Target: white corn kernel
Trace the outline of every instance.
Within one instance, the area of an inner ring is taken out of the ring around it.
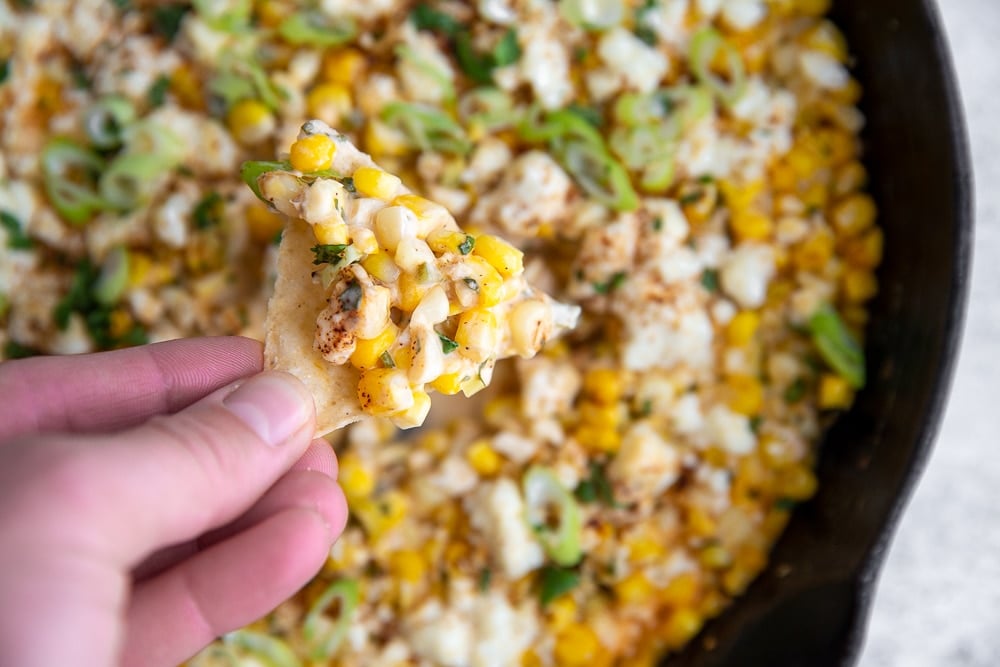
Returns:
[[[533,299],[524,301],[513,308],[510,315],[511,340],[515,352],[523,358],[532,358],[551,335],[552,329],[550,310],[541,301]]]
[[[415,237],[416,231],[416,215],[407,208],[402,206],[390,206],[379,211],[375,219],[374,230],[379,243],[383,248],[391,252],[395,252],[400,241],[405,238]]]

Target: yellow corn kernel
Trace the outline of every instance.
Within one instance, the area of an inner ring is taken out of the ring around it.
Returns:
[[[551,602],[546,609],[545,612],[548,618],[548,626],[553,631],[558,632],[568,627],[572,624],[576,622],[578,609],[575,601],[571,595],[564,595]]]
[[[736,412],[748,416],[752,416],[759,413],[763,405],[763,386],[757,378],[749,375],[734,375],[728,378],[727,383],[730,394],[729,407]]]
[[[446,395],[454,395],[461,391],[462,381],[462,377],[460,373],[449,373],[440,376],[427,385],[439,393]]]
[[[584,423],[598,428],[611,429],[616,429],[621,421],[621,409],[617,403],[607,405],[588,401],[582,403],[579,409],[580,414]]]
[[[359,167],[353,174],[354,185],[358,192],[364,196],[387,200],[394,198],[402,183],[398,177],[376,168],[370,167]]]
[[[763,192],[765,183],[761,180],[758,180],[747,183],[736,183],[732,181],[724,180],[718,182],[719,188],[727,205],[734,210],[743,210],[752,208],[754,204]]]
[[[556,664],[565,667],[588,666],[600,657],[601,649],[597,636],[591,628],[579,623],[573,623],[562,629],[557,636],[553,652]]]
[[[426,563],[419,551],[408,549],[404,549],[393,553],[389,556],[389,570],[396,577],[404,581],[415,583],[424,578],[427,570]]]
[[[392,490],[375,497],[365,498],[359,501],[355,501],[351,507],[352,512],[362,524],[370,538],[377,541],[389,531],[398,525],[407,516],[409,503],[406,497],[401,491]]]
[[[313,226],[313,232],[318,242],[322,244],[335,245],[347,244],[349,241],[349,231],[347,225],[339,220],[334,221],[318,223]]]
[[[313,172],[327,169],[331,167],[337,144],[328,136],[324,134],[314,134],[302,138],[293,143],[290,150],[290,161],[293,168],[302,172]]]
[[[460,316],[454,340],[463,348],[463,352],[475,359],[481,361],[494,354],[499,334],[499,327],[495,315],[489,310],[482,308],[476,308],[467,311]]]
[[[371,255],[379,252],[380,248],[376,235],[370,230],[364,227],[356,226],[349,228],[349,234],[352,244],[359,253],[366,255]]]
[[[738,241],[765,241],[771,237],[774,225],[769,217],[754,209],[733,210],[730,222],[730,227],[734,237]]]
[[[771,184],[775,191],[779,193],[790,193],[796,190],[798,183],[798,178],[794,169],[784,161],[775,164],[771,170]]]
[[[884,250],[884,236],[882,230],[877,227],[869,230],[861,236],[850,240],[844,247],[843,255],[847,263],[853,266],[861,268],[874,269],[881,263]]]
[[[429,290],[429,286],[425,286],[420,283],[414,274],[404,272],[399,275],[398,281],[399,297],[400,301],[399,305],[401,309],[407,312],[412,312],[419,304],[425,293]]]
[[[777,480],[777,491],[780,496],[791,500],[802,501],[809,499],[814,495],[817,487],[817,480],[812,470],[804,465],[793,465],[782,471]]]
[[[473,251],[477,256],[481,257],[491,264],[501,275],[508,278],[518,275],[523,272],[523,253],[505,241],[493,235],[483,234],[476,239]]]
[[[824,16],[829,12],[831,5],[831,0],[798,0],[794,3],[797,12],[808,16],[819,17]]]
[[[419,390],[412,391],[413,403],[410,407],[390,415],[391,420],[395,426],[402,429],[413,428],[420,426],[424,423],[431,406],[431,400],[429,396],[425,391]]]
[[[381,158],[406,155],[411,151],[406,136],[398,130],[376,119],[370,119],[366,124],[363,135],[365,150],[372,155]]]
[[[130,313],[126,310],[122,308],[117,308],[111,312],[109,326],[111,336],[116,338],[125,335],[131,328],[134,322]]]
[[[718,544],[712,544],[703,548],[699,555],[699,561],[706,567],[713,569],[722,569],[731,565],[732,561],[731,555],[725,548]]]
[[[834,178],[834,192],[841,196],[858,191],[866,186],[868,182],[868,177],[867,172],[863,164],[856,160],[848,163],[840,167],[837,171]],[[834,223],[836,227],[836,219]]]
[[[834,239],[832,233],[825,228],[817,230],[793,249],[792,260],[796,267],[802,271],[821,271],[833,256],[834,248]]]
[[[146,253],[132,251],[129,255],[128,268],[128,285],[132,287],[144,285],[151,271],[152,265],[152,258]]]
[[[306,96],[306,105],[310,117],[317,118],[329,124],[336,125],[351,112],[352,104],[350,92],[344,85],[332,83],[321,83],[313,88]]]
[[[695,535],[699,537],[708,537],[715,534],[718,526],[714,518],[705,510],[699,507],[696,506],[688,508],[686,515],[686,523],[689,530]]]
[[[619,371],[606,368],[596,368],[586,371],[583,382],[583,389],[586,394],[599,403],[609,404],[618,401],[623,392],[623,379]]]
[[[614,584],[614,590],[618,599],[627,604],[637,604],[645,602],[653,597],[654,590],[651,584],[644,574],[640,572],[633,572],[633,573]]]
[[[820,380],[818,396],[819,406],[823,409],[846,409],[850,407],[854,397],[854,392],[846,380],[839,375],[831,374],[823,374]]]
[[[620,449],[621,443],[621,435],[614,429],[599,428],[585,425],[580,427],[575,431],[574,436],[579,443],[591,452],[600,453],[615,453]]]
[[[645,648],[640,650],[633,655],[621,658],[615,663],[617,667],[656,667],[660,658],[659,652],[654,648]]]
[[[375,488],[375,481],[370,469],[366,466],[356,454],[346,453],[339,458],[338,482],[349,502],[353,503],[361,499],[369,497]]]
[[[276,127],[276,119],[268,107],[258,100],[250,99],[244,99],[234,104],[227,113],[226,119],[228,128],[239,143],[246,145],[253,145],[269,137]]]
[[[170,90],[178,99],[182,105],[190,109],[199,110],[204,107],[204,98],[202,94],[200,81],[192,69],[186,65],[181,65],[172,71],[170,78]]]
[[[323,58],[322,69],[322,77],[328,81],[346,86],[352,85],[358,78],[364,68],[366,60],[365,56],[356,49],[347,47],[328,52]]]
[[[822,165],[816,154],[809,148],[799,143],[785,156],[785,163],[792,171],[799,180],[804,180],[813,176]]]
[[[373,277],[385,283],[391,283],[396,281],[399,277],[401,272],[391,256],[387,252],[378,251],[374,253],[367,255],[361,262],[362,267]]]
[[[504,425],[520,418],[519,405],[519,401],[515,396],[499,396],[489,401],[483,409],[483,418],[487,424],[501,429]]]
[[[530,649],[522,653],[520,660],[520,667],[543,667],[543,663],[540,657],[532,650]]]
[[[480,439],[470,445],[466,452],[466,458],[475,471],[482,477],[489,477],[495,475],[500,469],[502,462],[501,458],[490,445],[488,440]]]
[[[428,235],[427,242],[432,251],[439,255],[447,253],[466,255],[471,251],[474,238],[463,233],[444,229],[439,229]]]
[[[628,549],[630,559],[634,562],[643,562],[659,558],[663,556],[665,551],[662,544],[648,535],[639,535],[628,539],[626,544]]]
[[[704,622],[703,616],[693,609],[678,609],[672,613],[663,624],[659,634],[668,647],[672,649],[678,649],[684,646],[700,632]]]
[[[841,32],[829,21],[822,21],[804,33],[800,38],[804,46],[811,50],[824,53],[843,63],[847,62],[848,52],[846,40]]]
[[[763,461],[766,465],[774,469],[780,469],[797,461],[799,457],[796,451],[796,448],[789,444],[786,440],[766,434],[761,437],[759,445],[760,454]]]
[[[868,194],[856,193],[842,200],[835,205],[832,212],[832,222],[837,231],[847,236],[854,236],[866,231],[873,226],[876,218],[876,207],[873,199]]]
[[[391,321],[382,332],[372,339],[357,339],[355,350],[350,357],[351,363],[357,368],[363,370],[379,367],[381,357],[389,348],[398,336],[398,328]]]
[[[722,577],[722,588],[728,595],[737,596],[742,594],[756,576],[757,572],[738,566],[736,566],[724,573]]]
[[[483,258],[475,256],[467,256],[466,261],[472,269],[472,277],[477,282],[479,289],[479,305],[484,308],[489,308],[499,304],[502,300],[504,292],[504,283],[503,279],[497,270]]]
[[[756,334],[760,320],[760,316],[755,311],[740,311],[726,326],[726,338],[730,345],[741,347],[751,342]]]
[[[437,203],[420,196],[412,194],[405,194],[397,197],[392,201],[392,205],[400,206],[404,206],[415,214],[418,219],[428,221],[450,219],[451,216],[443,206]]]
[[[829,190],[826,182],[815,182],[804,189],[800,196],[803,203],[808,208],[813,208],[817,210],[822,210],[826,208],[829,200]]]
[[[675,608],[688,607],[693,605],[697,599],[700,591],[700,585],[695,575],[690,572],[685,572],[673,578],[661,592],[658,597],[661,603]]]
[[[245,217],[251,237],[257,242],[262,244],[273,242],[282,229],[284,224],[283,218],[261,202],[253,201],[245,211]]]
[[[387,416],[413,407],[415,403],[414,393],[409,385],[406,372],[402,369],[385,368],[385,369],[372,368],[361,373],[357,391],[360,404],[365,411],[376,416]]]
[[[844,296],[849,302],[856,304],[863,303],[874,297],[878,290],[878,284],[875,275],[870,271],[866,269],[856,269],[850,268],[845,271],[841,278],[841,283]]]

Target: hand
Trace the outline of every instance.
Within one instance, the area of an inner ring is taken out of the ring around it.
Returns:
[[[191,656],[215,637],[259,618],[300,588],[321,567],[346,521],[346,503],[336,481],[336,460],[327,442],[314,440],[314,410],[311,397],[293,376],[272,372],[261,374],[261,345],[243,338],[216,338],[173,342],[94,355],[29,359],[0,363],[0,665],[39,666],[173,665]]]

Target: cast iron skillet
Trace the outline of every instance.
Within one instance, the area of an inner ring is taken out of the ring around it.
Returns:
[[[968,283],[972,233],[971,178],[964,125],[953,70],[933,0],[836,0],[833,19],[845,32],[856,58],[855,71],[866,91],[862,106],[869,123],[864,137],[872,189],[886,234],[886,257],[880,272],[881,293],[873,305],[867,350],[869,381],[852,410],[836,422],[824,440],[819,470],[820,490],[814,500],[798,508],[789,527],[772,554],[772,565],[733,607],[710,625],[685,652],[662,663],[671,667],[847,667],[855,663],[861,648],[875,579],[896,522],[929,453],[944,408],[961,330]]]

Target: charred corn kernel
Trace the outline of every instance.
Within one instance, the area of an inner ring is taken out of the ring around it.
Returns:
[[[579,413],[586,424],[599,428],[608,429],[616,429],[621,421],[621,409],[617,403],[611,404],[604,404],[587,401],[582,403],[579,409]]]
[[[252,99],[246,99],[235,103],[229,110],[226,117],[227,125],[233,135],[242,145],[254,145],[269,137],[275,129],[277,124],[275,117],[269,108],[260,101]]]
[[[350,357],[351,363],[357,368],[363,370],[374,368],[380,365],[380,358],[389,348],[396,339],[399,331],[395,324],[391,323],[377,336],[372,339],[357,339],[355,350]]]
[[[170,81],[170,89],[183,106],[192,109],[201,109],[204,105],[204,99],[198,77],[188,65],[181,65],[171,72]]]
[[[852,239],[845,245],[843,253],[845,261],[852,266],[870,269],[874,269],[881,263],[884,249],[884,236],[882,230],[877,227],[869,230],[859,237]]]
[[[640,572],[634,572],[615,584],[614,589],[617,598],[621,601],[627,604],[639,604],[650,600],[654,594],[654,590],[651,584],[645,575]]]
[[[822,270],[830,260],[834,251],[834,239],[832,233],[824,227],[817,230],[793,249],[792,256],[793,263],[799,270],[816,272]]]
[[[390,418],[394,425],[401,429],[414,428],[422,425],[426,418],[431,406],[431,400],[429,396],[425,391],[419,390],[412,391],[413,402],[411,406],[403,410],[391,414]]]
[[[824,409],[845,409],[849,407],[853,401],[854,393],[848,382],[839,375],[831,374],[823,374],[820,380],[818,396],[819,406]]]
[[[293,143],[290,150],[290,161],[293,168],[299,171],[308,173],[325,170],[331,167],[336,148],[336,144],[333,139],[324,134],[314,134],[301,138]]]
[[[430,247],[435,253],[439,255],[447,253],[466,255],[471,251],[473,242],[472,237],[463,233],[449,230],[439,229],[428,235],[427,242]]]
[[[759,325],[760,317],[755,311],[740,311],[726,326],[726,337],[728,342],[734,346],[744,346],[751,342],[756,334]]]
[[[487,261],[504,277],[514,277],[523,272],[523,253],[505,241],[493,235],[484,234],[476,238],[473,252]]]
[[[620,449],[621,443],[621,436],[615,429],[600,428],[584,425],[577,429],[574,434],[577,441],[584,447],[592,452],[599,453],[615,453]]]
[[[145,253],[132,251],[129,255],[128,270],[128,286],[133,287],[144,285],[150,274],[153,263],[149,255]]]
[[[408,500],[402,492],[396,490],[392,490],[378,496],[366,498],[355,502],[351,508],[352,512],[359,520],[370,538],[376,541],[402,522],[408,512]]]
[[[398,177],[376,168],[370,167],[359,167],[353,174],[354,185],[358,192],[364,196],[387,200],[393,199],[402,184]]]
[[[722,569],[730,566],[732,562],[731,554],[722,546],[718,544],[712,544],[703,548],[699,555],[699,561],[706,567],[713,569]]]
[[[461,391],[462,381],[462,376],[458,373],[451,373],[442,375],[427,385],[438,392],[445,395],[454,395]]]
[[[414,583],[418,582],[425,577],[427,570],[426,563],[419,551],[408,549],[404,549],[390,554],[389,567],[390,572],[398,578],[408,582]]]
[[[338,482],[349,502],[354,502],[369,497],[375,488],[375,481],[371,471],[356,454],[348,452],[339,458]]]
[[[502,462],[500,457],[485,439],[480,439],[470,445],[466,452],[466,457],[469,463],[476,471],[480,476],[487,477],[495,475],[500,469]]]
[[[361,52],[353,48],[342,48],[327,53],[323,58],[322,71],[322,77],[328,81],[346,86],[352,85],[358,78],[365,66],[366,58]]]
[[[685,572],[673,578],[660,592],[658,596],[659,601],[674,608],[689,607],[693,605],[699,596],[700,586],[695,575],[690,572]]]
[[[623,380],[619,371],[605,368],[595,368],[587,371],[584,377],[583,386],[584,392],[594,400],[601,403],[608,404],[618,401],[623,392]]]
[[[284,222],[280,215],[272,211],[260,201],[254,201],[246,208],[245,217],[251,237],[260,244],[273,242],[283,228]]]
[[[398,281],[398,286],[400,297],[400,308],[405,311],[411,312],[418,306],[424,295],[429,290],[429,286],[425,286],[420,283],[414,274],[404,272],[400,274]]]
[[[334,125],[339,124],[350,112],[352,108],[352,102],[350,92],[344,85],[332,83],[321,83],[313,88],[306,96],[306,104],[309,115]]]
[[[376,119],[370,119],[365,126],[363,137],[365,150],[372,155],[381,158],[407,155],[410,151],[409,144],[405,135],[398,130]]]
[[[539,656],[534,651],[529,649],[522,654],[520,660],[520,667],[543,667],[544,664]]]
[[[762,383],[755,377],[747,375],[735,375],[728,378],[727,382],[730,394],[729,406],[733,411],[747,416],[751,416],[759,413],[763,405],[764,396]]]
[[[708,537],[714,534],[718,528],[717,523],[705,509],[697,506],[689,507],[686,513],[686,521],[688,529],[695,535],[699,537]]]
[[[592,629],[586,625],[578,623],[572,623],[560,631],[556,638],[553,654],[556,664],[565,667],[581,667],[589,665],[599,657],[601,652],[600,644],[596,635]]]
[[[359,380],[357,393],[361,406],[371,414],[378,416],[387,416],[413,407],[415,403],[414,393],[411,389],[407,378],[407,374],[404,370],[391,368],[383,369],[374,368],[362,372]]]
[[[479,305],[484,308],[489,308],[499,304],[502,300],[504,292],[504,283],[503,279],[497,270],[485,260],[476,256],[468,256],[465,261],[472,267],[473,279],[477,282],[479,289]]]
[[[839,233],[849,236],[854,236],[870,229],[874,224],[876,217],[876,207],[873,199],[866,194],[858,193],[843,199],[834,206],[832,214],[832,221],[834,226]]]
[[[373,277],[385,283],[393,283],[400,277],[400,270],[388,253],[380,251],[367,255],[361,262],[362,267]]]
[[[781,497],[799,501],[807,500],[814,495],[817,487],[817,481],[813,471],[804,465],[793,465],[782,471],[777,480],[777,491]]]
[[[754,209],[748,209],[734,211],[730,221],[730,228],[737,241],[763,241],[769,239],[773,232],[774,225],[769,217]]]
[[[662,626],[660,634],[663,640],[669,648],[676,649],[685,645],[700,632],[704,622],[703,617],[696,611],[692,609],[678,609],[670,614]]]
[[[489,310],[482,308],[476,308],[465,312],[460,316],[454,340],[476,359],[482,361],[494,353],[499,335],[499,327],[495,315]]]
[[[874,297],[878,290],[878,284],[875,275],[870,271],[866,269],[855,269],[851,268],[846,270],[841,277],[841,281],[844,297],[850,302],[856,304],[860,304],[865,302]]]
[[[343,222],[338,220],[336,221],[318,223],[313,226],[313,231],[318,243],[335,245],[346,244],[349,242],[349,231],[347,225]]]

